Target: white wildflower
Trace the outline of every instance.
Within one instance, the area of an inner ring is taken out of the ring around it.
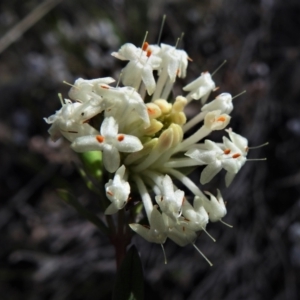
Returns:
[[[116,172],[113,180],[110,179],[108,183],[105,184],[105,189],[107,197],[111,202],[111,203],[107,208],[105,211],[105,214],[113,214],[124,207],[127,203],[130,192],[130,186],[128,182],[124,179],[125,175],[126,169],[124,165],[122,165]]]
[[[128,152],[126,153],[135,152],[141,150],[143,146],[139,139],[134,136],[123,134],[118,134],[118,125],[116,121],[113,117],[109,117],[104,119],[100,131],[101,135],[93,135],[78,137],[71,145],[72,149],[77,152],[82,152],[99,150],[103,151],[103,162],[105,167],[108,171],[112,173],[116,171],[120,165],[120,152]]]

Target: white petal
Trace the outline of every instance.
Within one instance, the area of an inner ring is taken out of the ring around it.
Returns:
[[[152,66],[146,65],[143,69],[141,74],[144,85],[145,84],[147,91],[149,95],[152,95],[155,89],[156,85],[153,74],[153,71],[151,67]]]
[[[71,147],[74,151],[78,152],[97,151],[102,150],[104,145],[103,143],[99,143],[97,139],[97,136],[93,136],[91,135],[89,136],[85,136],[76,138],[72,144],[71,143]]]
[[[113,117],[106,117],[102,123],[100,132],[102,133],[100,134],[106,138],[109,137],[114,137],[117,135],[118,131],[118,125],[116,121]]]
[[[210,164],[206,166],[203,170],[201,174],[200,181],[201,184],[205,184],[209,182],[215,175],[221,171],[222,167],[220,162],[216,162],[211,164]]]
[[[131,135],[119,134],[116,139],[115,143],[114,144],[116,148],[117,148],[119,152],[136,152],[144,148],[140,140],[136,137]]]
[[[115,147],[109,145],[105,145],[103,152],[103,162],[105,167],[109,172],[113,173],[119,168],[120,162],[120,155],[118,151]]]

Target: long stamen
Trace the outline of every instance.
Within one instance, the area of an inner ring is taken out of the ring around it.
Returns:
[[[78,89],[80,88],[76,86],[65,81],[62,82],[67,85],[68,85],[77,89]]]
[[[60,93],[58,93],[58,96],[62,106],[66,105],[65,104],[63,100],[62,94]]]
[[[116,89],[119,85],[123,74],[123,71],[121,71],[119,76],[118,81],[116,85]]]
[[[216,70],[215,68],[215,70],[211,75],[211,77],[217,73],[217,71],[218,71],[226,64],[227,60],[225,60],[220,64],[219,68],[218,66]]]
[[[215,243],[216,241],[216,239],[211,236],[206,230],[203,226],[202,229]]]
[[[167,264],[167,260],[166,255],[163,244],[161,244],[162,252],[163,250],[164,259],[164,263]]]
[[[200,250],[193,242],[192,244],[193,246],[199,253],[208,263],[212,268],[213,265],[210,261]]]
[[[257,146],[249,147],[247,148],[249,149],[255,149],[263,147],[268,145],[270,143],[268,142],[265,143]]]
[[[259,158],[257,159],[247,159],[247,163],[249,161],[265,161],[268,159],[266,158]]]
[[[161,25],[158,39],[157,44],[158,46],[159,44],[161,39],[162,33],[164,26],[166,18],[166,15],[163,15],[162,21]]]
[[[221,219],[219,221],[223,224],[230,228],[233,228],[233,226],[225,222]]]
[[[246,90],[242,91],[242,92],[238,94],[233,97],[232,96],[232,100],[240,96],[245,93],[246,93]]]

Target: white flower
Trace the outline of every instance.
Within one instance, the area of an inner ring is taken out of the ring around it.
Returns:
[[[148,51],[146,51],[133,45],[133,44],[128,43],[123,45],[118,52],[113,52],[112,56],[122,60],[129,60],[129,62],[123,70],[122,75],[122,81],[124,85],[128,85],[138,89],[141,81],[145,84],[148,94],[152,95],[155,89],[156,84],[154,79],[153,70],[157,70],[160,66],[161,60],[154,52],[153,54],[150,48]]]
[[[103,162],[105,167],[108,171],[112,173],[116,171],[120,164],[120,156],[119,152],[128,152],[126,153],[135,152],[141,150],[143,146],[139,139],[134,136],[123,134],[118,134],[118,125],[116,121],[113,117],[109,117],[104,119],[100,131],[101,135],[93,135],[78,137],[71,145],[72,149],[77,152],[82,152],[99,150],[103,151]]]
[[[211,92],[212,91],[216,88],[215,84],[211,77],[210,73],[206,72],[203,72],[200,77],[199,77],[195,80],[183,88],[184,91],[188,91],[190,92],[187,97],[189,101],[192,99],[198,100],[201,99],[201,103],[204,104],[207,100]]]
[[[186,220],[182,217],[178,218],[176,222],[167,215],[163,213],[163,217],[165,224],[168,229],[167,233],[167,237],[180,246],[183,247],[189,244],[193,244],[195,240],[197,237],[196,231],[190,228]]]
[[[71,88],[69,92],[69,97],[74,100],[80,102],[86,102],[93,98],[98,96],[94,93],[97,86],[97,85],[104,84],[109,84],[115,81],[113,78],[109,77],[104,77],[106,78],[101,78],[89,80],[87,80],[80,78],[76,80],[74,84]]]
[[[172,220],[176,222],[178,218],[181,214],[181,209],[184,197],[184,192],[180,190],[179,189],[174,192],[174,188],[173,183],[170,177],[171,176],[165,175],[162,182],[162,195],[159,195],[155,197],[156,201],[160,208],[162,212],[169,216]]]
[[[98,132],[92,127],[85,122],[97,114],[102,110],[101,105],[91,105],[87,106],[79,103],[73,103],[69,100],[65,98],[65,104],[63,104],[62,108],[53,115],[48,118],[44,118],[47,124],[52,124],[48,131],[53,141],[55,141],[62,136],[63,136],[70,141],[74,141],[78,137],[84,135],[88,135],[95,134]]]
[[[231,94],[227,93],[223,93],[219,95],[215,98],[216,99],[205,105],[201,108],[201,111],[206,112],[208,112],[216,110],[220,110],[222,114],[223,113],[229,115],[232,111],[233,109],[232,98]]]
[[[147,228],[149,227],[138,224],[129,224],[132,230],[136,232],[140,235],[145,239],[150,242],[161,244],[165,243],[167,236],[167,229],[161,213],[158,211],[157,206],[154,206],[150,216],[149,221],[150,228]]]
[[[107,102],[106,116],[112,116],[120,122],[123,119],[129,118],[132,119],[132,115],[129,115],[134,111],[138,114],[139,118],[143,120],[145,124],[145,127],[149,127],[150,123],[149,117],[146,105],[140,95],[136,92],[134,88],[130,87],[120,87],[114,88],[107,85],[98,85],[97,91]]]
[[[247,148],[247,140],[243,137],[232,132],[233,131],[228,131],[230,134],[230,138],[234,140],[236,143],[231,142],[227,137],[223,137],[223,144],[217,144],[209,140],[205,140],[204,144],[200,146],[202,148],[196,147],[192,148],[185,153],[185,155],[190,157],[196,161],[197,161],[199,165],[207,165],[203,170],[201,174],[200,180],[201,184],[207,183],[218,173],[219,173],[223,167],[227,172],[225,179],[226,186],[230,185],[235,176],[246,161]]]
[[[162,58],[161,69],[167,70],[167,72],[169,76],[171,82],[174,82],[177,76],[183,79],[186,75],[186,71],[188,64],[188,57],[187,53],[183,50],[179,50],[172,46],[161,43],[161,50],[160,54]]]
[[[247,148],[248,150],[247,143],[248,145],[247,139],[239,135],[232,132],[233,131],[228,131],[232,142],[227,137],[223,137],[224,153],[226,153],[226,158],[223,162],[223,167],[227,172],[225,178],[225,182],[227,187],[229,186],[238,172],[245,163],[246,162]]]
[[[229,115],[225,114],[221,114],[221,110],[216,110],[208,113],[206,115],[204,119],[204,126],[210,130],[221,130],[225,128],[229,123],[231,118]]]
[[[234,145],[239,148],[239,149],[244,156],[246,156],[248,152],[248,140],[244,137],[240,135],[233,132],[231,128],[229,129],[227,129],[226,132],[228,133],[231,140]]]
[[[107,208],[104,213],[108,215],[115,213],[126,205],[130,192],[130,187],[129,183],[125,180],[124,180],[126,168],[123,164],[116,172],[113,180],[110,179],[108,183],[105,184],[106,195],[108,199],[112,202]]]
[[[222,196],[219,190],[217,190],[217,198],[209,192],[204,192],[209,195],[210,195],[210,200],[209,200],[205,197],[200,197],[196,196],[194,200],[197,206],[203,206],[207,212],[210,220],[212,222],[220,221],[226,214],[227,212]]]
[[[182,214],[186,220],[187,222],[188,228],[189,228],[195,231],[199,231],[205,229],[209,219],[207,212],[203,206],[196,202],[194,202],[194,206],[193,206],[185,199],[182,206]]]

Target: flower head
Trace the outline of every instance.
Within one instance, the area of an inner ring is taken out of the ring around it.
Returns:
[[[116,172],[113,180],[110,179],[108,183],[105,184],[105,189],[107,198],[111,201],[111,203],[107,208],[105,212],[105,214],[113,214],[124,207],[127,203],[130,192],[130,186],[128,182],[124,179],[125,177],[125,173],[126,169],[124,165],[122,165]]]
[[[104,171],[113,173],[112,177],[104,186],[106,196],[110,202],[104,213],[108,215],[118,213],[127,203],[132,190],[133,203],[141,202],[148,220],[142,222],[137,208],[131,211],[130,216],[135,220],[129,225],[131,229],[149,242],[164,244],[168,238],[181,246],[192,244],[202,256],[204,254],[194,245],[200,231],[206,231],[207,223],[221,220],[226,214],[226,208],[219,189],[216,197],[208,192],[203,193],[198,185],[191,180],[188,175],[189,171],[200,166],[204,166],[200,178],[200,184],[206,184],[223,169],[227,171],[225,179],[227,187],[247,160],[248,144],[247,139],[235,133],[231,129],[227,130],[229,137],[223,137],[222,143],[209,140],[207,136],[213,131],[225,129],[231,119],[229,115],[233,109],[232,98],[229,93],[222,93],[209,103],[205,104],[210,94],[215,88],[215,84],[210,73],[204,71],[201,76],[183,88],[188,94],[184,96],[171,93],[177,77],[185,78],[189,58],[186,52],[176,47],[164,44],[154,46],[145,42],[140,49],[129,42],[111,54],[115,57],[129,62],[122,71],[121,80],[124,86],[112,86],[114,79],[109,77],[87,80],[81,78],[77,79],[69,92],[70,99],[61,100],[62,106],[57,112],[44,120],[51,125],[49,132],[54,140],[63,136],[71,142],[71,147],[75,152],[101,151]],[[193,119],[188,120],[184,110],[192,100],[201,100],[202,107]],[[189,136],[185,136],[186,131],[197,125],[197,130]],[[177,182],[182,185],[187,192],[177,188]],[[151,97],[145,97],[146,90]]]

